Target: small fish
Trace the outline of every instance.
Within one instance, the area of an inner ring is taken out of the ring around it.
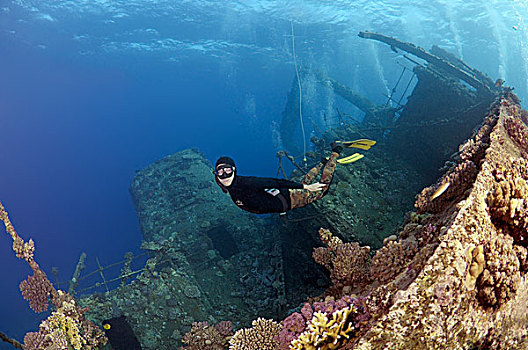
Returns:
[[[449,182],[445,182],[440,186],[439,187],[434,193],[431,197],[431,200],[433,200],[443,194],[447,189],[450,185],[450,183]]]

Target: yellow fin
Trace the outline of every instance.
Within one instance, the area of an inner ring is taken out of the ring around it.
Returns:
[[[356,153],[352,155],[344,158],[338,159],[337,158],[337,162],[341,164],[349,164],[354,162],[364,157],[364,155],[362,154]]]
[[[349,141],[342,141],[341,143],[345,146],[349,148],[357,148],[365,150],[369,150],[371,146],[375,145],[377,141],[366,139],[357,139],[359,140]]]

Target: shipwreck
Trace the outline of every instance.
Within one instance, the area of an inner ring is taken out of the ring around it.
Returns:
[[[344,122],[312,139],[313,147],[306,159],[315,164],[323,155],[331,140],[369,137],[378,141],[365,158],[349,167],[338,167],[331,192],[316,204],[290,212],[285,222],[274,216],[259,217],[240,211],[217,187],[211,175],[212,164],[196,149],[187,149],[164,158],[137,173],[130,186],[144,238],[143,248],[150,256],[143,272],[131,283],[108,292],[79,298],[86,316],[97,324],[119,312],[126,314],[144,349],[174,349],[176,344],[187,350],[220,349],[497,349],[527,349],[528,334],[527,248],[528,244],[528,116],[512,89],[471,67],[439,47],[428,50],[377,33],[361,32],[360,38],[378,41],[401,53],[411,63],[414,86],[405,104],[389,95],[387,104],[378,106],[330,76],[312,72],[316,79],[366,114],[360,123],[342,115]],[[298,83],[293,84],[279,125],[285,149],[278,154],[281,161],[294,160],[293,178],[302,176],[303,169],[290,154],[298,154]]]

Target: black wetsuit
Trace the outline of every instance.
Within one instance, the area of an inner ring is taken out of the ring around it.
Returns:
[[[288,180],[271,178],[240,176],[235,176],[233,183],[228,187],[226,187],[234,203],[242,209],[250,212],[259,214],[270,213],[281,213],[291,209],[291,203],[289,189],[302,189],[304,184]]]

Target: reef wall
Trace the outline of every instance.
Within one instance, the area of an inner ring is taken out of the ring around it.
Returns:
[[[373,257],[373,262],[380,261],[379,272],[393,272],[387,282],[371,290],[369,296],[371,305],[384,306],[370,329],[356,344],[355,349],[526,349],[528,345],[528,289],[526,274],[528,269],[527,244],[528,205],[526,201],[528,178],[528,129],[525,124],[527,113],[521,109],[516,95],[507,92],[492,108],[481,127],[474,137],[463,144],[460,162],[446,173],[435,185],[425,188],[419,196],[415,205],[421,218],[420,223],[408,223],[395,242],[389,242]],[[413,247],[406,250],[401,247]]]

